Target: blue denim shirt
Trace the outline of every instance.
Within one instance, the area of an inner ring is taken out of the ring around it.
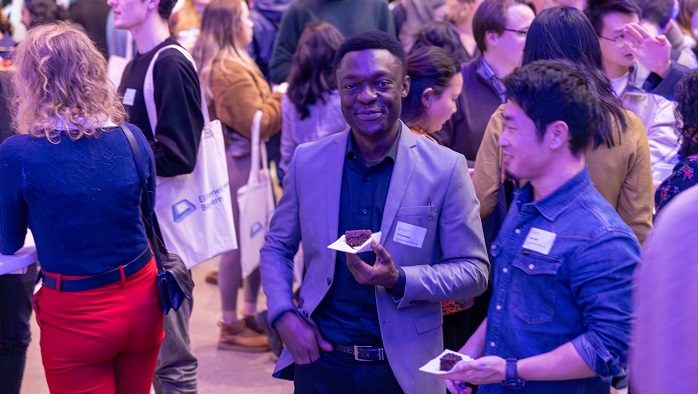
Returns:
[[[527,381],[524,392],[540,394],[551,393],[608,393],[611,379],[622,371],[626,363],[631,319],[631,277],[640,255],[640,245],[630,229],[594,187],[586,168],[553,193],[537,201],[532,201],[533,189],[529,183],[519,190],[497,238],[491,248],[494,259],[494,292],[489,306],[486,338],[483,355],[495,355],[505,358],[513,357],[521,359],[549,352],[570,341],[588,366],[598,374],[594,378],[554,382],[550,381]],[[554,233],[555,237],[549,252],[524,244],[532,228]],[[500,384],[481,386],[481,394],[508,392]]]

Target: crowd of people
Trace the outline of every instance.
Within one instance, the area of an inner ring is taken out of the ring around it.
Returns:
[[[19,394],[30,336],[29,321],[33,310],[40,331],[41,357],[51,393],[197,393],[197,359],[189,343],[189,322],[195,302],[189,293],[178,308],[162,311],[157,256],[180,252],[167,236],[175,225],[155,208],[167,182],[183,179],[212,162],[199,154],[214,132],[211,119],[222,125],[227,183],[212,194],[229,193],[234,226],[218,270],[206,276],[221,292],[218,350],[274,353],[278,360],[273,376],[293,381],[296,393],[506,393],[512,391],[536,393],[692,393],[697,379],[693,280],[698,278],[692,246],[698,177],[698,3],[693,0],[224,0],[142,0],[75,1],[68,10],[54,0],[24,0],[21,19],[27,34],[15,37],[8,17],[0,12],[0,158],[0,254],[11,255],[23,247],[29,229],[36,244],[37,261],[18,272],[0,273],[0,393]],[[278,194],[271,220],[246,229],[239,198],[260,166],[259,149]],[[329,247],[351,229],[374,233],[367,249],[342,252]],[[419,370],[446,348],[470,358],[436,374]],[[198,207],[179,197],[171,212],[177,224]],[[266,236],[260,251],[248,245],[254,235]],[[257,310],[261,290],[265,292],[268,310]]]

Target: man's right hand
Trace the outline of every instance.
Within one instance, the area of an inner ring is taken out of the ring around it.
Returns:
[[[664,35],[653,36],[646,28],[637,23],[630,23],[625,26],[624,33],[626,37],[625,45],[636,57],[638,62],[645,66],[646,68],[660,76],[661,78],[665,78],[669,72],[671,65],[670,54],[671,56],[671,44]]]
[[[478,328],[459,351],[459,353],[467,355],[474,359],[477,359],[481,357],[484,350],[485,337],[487,328],[487,319],[485,319]],[[449,392],[453,394],[471,394],[472,390],[465,386],[465,381],[445,379],[445,385]]]
[[[308,364],[316,360],[320,357],[320,350],[330,352],[334,350],[333,345],[324,339],[316,328],[292,311],[284,313],[275,326],[280,335],[282,340],[293,356],[296,364]]]

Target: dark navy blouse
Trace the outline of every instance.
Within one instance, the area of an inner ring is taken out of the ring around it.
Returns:
[[[12,254],[22,247],[28,226],[32,230],[41,267],[48,272],[72,275],[91,275],[105,272],[134,259],[147,247],[148,243],[141,216],[140,199],[141,195],[140,182],[128,140],[119,127],[107,128],[95,137],[84,137],[74,141],[63,134],[58,143],[26,135],[11,136],[0,145],[0,253]],[[138,140],[149,174],[148,187],[152,197],[155,189],[155,168],[152,153],[144,136],[136,126],[128,125]]]

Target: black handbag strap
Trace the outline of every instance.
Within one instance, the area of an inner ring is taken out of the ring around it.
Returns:
[[[153,252],[156,260],[158,271],[163,271],[162,257],[160,249],[157,244],[158,243],[154,226],[149,193],[148,192],[144,164],[142,153],[134,135],[130,129],[121,123],[120,127],[124,133],[130,145],[135,164],[139,177],[141,188],[141,208],[146,230],[149,232],[149,239],[151,240]]]

